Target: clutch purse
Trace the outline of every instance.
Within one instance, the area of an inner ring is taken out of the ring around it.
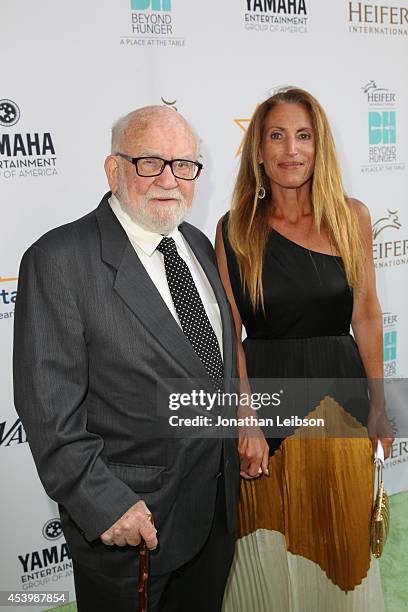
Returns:
[[[390,508],[388,496],[384,489],[383,479],[384,451],[381,443],[379,440],[374,461],[377,471],[377,491],[372,514],[371,525],[371,550],[373,555],[377,558],[381,557],[388,535],[390,523]]]

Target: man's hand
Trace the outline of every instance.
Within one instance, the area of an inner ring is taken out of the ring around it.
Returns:
[[[135,546],[139,545],[142,539],[145,541],[148,549],[153,550],[157,547],[158,543],[157,536],[157,531],[149,519],[151,515],[144,501],[139,501],[134,505],[107,530],[100,536],[103,543],[110,546],[114,545],[123,546],[128,545]]]

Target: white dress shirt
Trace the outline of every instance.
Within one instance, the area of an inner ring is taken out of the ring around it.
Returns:
[[[146,230],[139,225],[123,210],[118,199],[113,193],[108,201],[115,215],[125,231],[136,253],[178,325],[181,327],[168,285],[165,271],[163,254],[158,251],[157,247],[163,238],[161,234]],[[222,326],[219,308],[211,285],[200,264],[181,233],[177,227],[166,235],[174,239],[178,253],[188,266],[209,320],[216,335],[222,356]]]

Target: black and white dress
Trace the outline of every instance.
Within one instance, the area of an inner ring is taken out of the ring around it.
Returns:
[[[343,437],[308,438],[299,430],[284,439],[270,438],[269,476],[250,481],[242,480],[239,511],[240,523],[236,552],[224,600],[223,612],[382,612],[384,608],[378,562],[370,555],[370,522],[373,498],[374,478],[371,445],[365,427],[368,410],[368,398],[360,388],[357,400],[348,405],[334,392],[298,410],[323,417],[336,428],[340,419],[344,433]],[[306,385],[313,379],[356,379],[365,389],[365,372],[357,345],[350,334],[353,294],[347,283],[341,258],[308,250],[271,229],[264,257],[263,283],[265,311],[254,312],[248,296],[243,290],[235,256],[228,239],[228,214],[223,221],[223,237],[233,294],[247,335],[243,343],[249,379],[286,378],[304,379]],[[348,437],[346,432],[361,429],[361,435]]]

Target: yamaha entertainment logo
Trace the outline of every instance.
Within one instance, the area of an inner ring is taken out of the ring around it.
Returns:
[[[244,26],[246,30],[267,33],[297,33],[295,34],[307,33],[308,17],[306,4],[306,0],[245,0],[246,8],[244,15]]]
[[[0,104],[0,179],[18,179],[38,177],[48,177],[58,174],[56,152],[51,132],[44,132],[33,130],[30,126],[22,125],[20,109],[16,102],[9,99],[1,99]],[[9,130],[20,122],[20,131]]]
[[[70,552],[65,541],[57,544],[53,544],[41,549],[28,552],[18,555],[18,559],[21,565],[21,585],[24,590],[38,589],[48,585],[50,586],[64,578],[71,577],[73,572]],[[42,529],[42,535],[45,540],[50,540],[55,541],[63,536],[60,520],[55,518],[47,521]]]

